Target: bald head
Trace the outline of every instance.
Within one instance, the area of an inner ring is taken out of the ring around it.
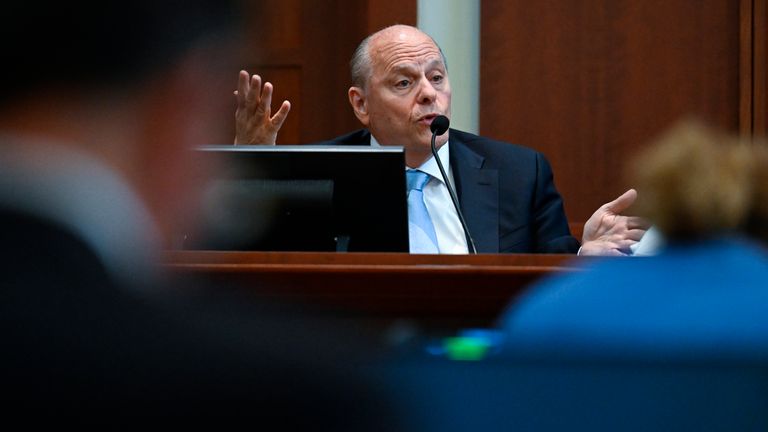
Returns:
[[[351,71],[352,84],[362,89],[366,88],[373,71],[373,65],[374,59],[377,59],[382,46],[390,45],[394,42],[411,38],[428,38],[440,53],[443,62],[447,71],[447,61],[444,54],[439,46],[432,37],[415,27],[406,25],[393,25],[380,30],[366,37],[358,46],[354,53],[350,63]]]

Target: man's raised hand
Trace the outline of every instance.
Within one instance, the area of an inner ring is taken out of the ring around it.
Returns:
[[[235,113],[236,127],[235,145],[242,144],[262,144],[275,145],[277,135],[285,120],[290,110],[290,104],[286,99],[273,117],[271,113],[271,104],[273,89],[272,83],[267,82],[262,86],[261,77],[257,75],[250,76],[247,71],[242,70],[239,74],[238,81],[238,88],[234,93],[237,100],[237,108]]]
[[[625,216],[621,214],[634,203],[637,197],[637,193],[634,189],[630,189],[615,200],[603,205],[589,218],[584,227],[581,250],[579,255],[627,255],[631,254],[630,246],[641,239],[650,224],[640,217]]]

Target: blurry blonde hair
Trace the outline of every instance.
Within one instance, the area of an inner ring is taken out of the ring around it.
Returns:
[[[639,194],[636,206],[639,213],[648,218],[671,240],[690,240],[730,233],[741,232],[768,241],[768,148],[764,142],[753,142],[717,131],[695,120],[685,120],[662,136],[636,159],[630,171]]]

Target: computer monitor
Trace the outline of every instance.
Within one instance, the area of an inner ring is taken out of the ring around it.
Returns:
[[[408,227],[404,151],[402,147],[340,146],[247,146],[217,145],[197,148],[196,155],[216,165],[218,174],[209,180],[204,188],[200,228],[194,233],[186,233],[182,247],[186,249],[286,251],[341,251],[408,252]]]

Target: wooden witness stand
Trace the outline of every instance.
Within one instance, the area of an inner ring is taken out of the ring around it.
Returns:
[[[396,253],[340,253],[169,251],[164,255],[164,268],[179,275],[201,277],[214,284],[225,283],[243,287],[257,296],[319,307],[343,316],[386,325],[400,321],[411,323],[421,328],[451,331],[461,328],[492,325],[498,316],[530,283],[552,272],[575,271],[574,266],[582,259],[569,255],[416,255]]]

